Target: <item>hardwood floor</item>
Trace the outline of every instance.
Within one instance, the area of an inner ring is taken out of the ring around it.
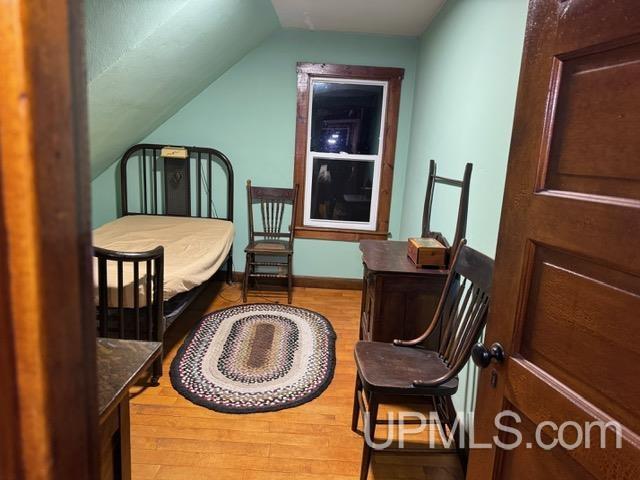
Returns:
[[[212,284],[199,298],[191,309],[171,328],[165,346],[167,353],[159,388],[132,389],[131,413],[133,480],[198,480],[203,479],[232,480],[288,479],[303,480],[324,479],[349,480],[358,478],[363,438],[350,430],[355,372],[353,346],[357,339],[360,307],[360,291],[301,288],[294,289],[294,305],[318,311],[329,319],[337,332],[337,368],[332,384],[319,398],[302,406],[273,413],[238,415],[218,413],[192,404],[173,390],[169,378],[169,365],[186,334],[204,313],[242,302],[240,287]],[[457,456],[450,454],[403,454],[380,453],[374,456],[369,479],[394,479],[457,480],[463,477]],[[279,301],[286,304],[286,295],[270,293],[265,298],[252,292],[248,302]]]

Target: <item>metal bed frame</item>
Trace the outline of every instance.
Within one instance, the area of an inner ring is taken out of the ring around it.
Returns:
[[[158,144],[137,144],[127,150],[120,161],[120,198],[121,216],[132,215],[147,215],[176,216],[233,221],[234,178],[232,165],[226,155],[213,148],[190,146],[169,146]],[[185,311],[205,286],[206,282],[192,290],[179,294],[162,304],[159,311],[160,320],[150,335],[148,327],[141,333],[139,326],[135,328],[134,338],[152,338],[161,341],[168,326]],[[227,198],[226,216],[218,216],[213,200],[213,163],[218,164],[226,175]],[[101,263],[107,260],[117,262],[119,271],[124,263],[141,259],[148,260],[148,252],[119,252],[95,248],[93,253]],[[226,281],[231,284],[233,271],[232,246],[226,259]],[[120,315],[120,324],[138,317],[137,309],[145,308],[137,305],[133,309],[127,308],[126,315]],[[171,148],[181,150],[185,158],[162,156],[162,148]],[[137,175],[138,192],[130,191],[130,176],[133,164]],[[98,326],[99,333],[107,335],[115,328],[110,322],[109,326],[103,324]],[[99,290],[106,287],[105,269],[99,279]],[[115,335],[129,329],[119,324],[115,329]],[[108,318],[103,304],[98,318]],[[132,205],[136,192],[139,203],[138,208]],[[122,284],[118,283],[118,298],[122,298]],[[110,312],[123,310],[120,304],[118,309],[109,308]],[[159,265],[163,264],[161,250]],[[157,377],[157,370],[154,374],[155,381]]]

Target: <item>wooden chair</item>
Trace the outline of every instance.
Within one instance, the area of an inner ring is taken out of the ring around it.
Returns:
[[[365,426],[365,439],[374,440],[376,424],[387,423],[376,418],[380,403],[397,402],[416,403],[416,399],[433,402],[442,425],[454,430],[455,412],[450,398],[458,389],[457,375],[467,362],[485,324],[490,295],[493,266],[493,260],[465,245],[466,241],[462,240],[456,252],[444,290],[430,326],[420,337],[409,341],[395,340],[393,344],[361,341],[354,346],[357,373],[352,420],[352,430],[356,432],[361,412]],[[440,317],[443,321],[439,351],[430,351],[420,346],[433,333]],[[366,440],[363,449],[360,479],[366,479],[373,449]]]
[[[287,278],[288,303],[292,303],[292,266],[294,231],[293,223],[296,213],[298,185],[291,189],[285,188],[253,187],[248,179],[247,185],[249,228],[249,243],[245,250],[246,254],[245,274],[243,281],[243,301],[246,302],[250,278]],[[260,208],[262,224],[259,231],[254,230],[253,204],[259,204]],[[291,222],[283,228],[286,205],[291,205]]]
[[[437,175],[437,166],[435,160],[430,161],[426,193],[423,211],[422,228],[422,237],[427,238],[435,238],[448,247],[449,245],[447,241],[440,232],[433,232],[431,226],[431,215],[433,204],[433,198],[436,184],[446,185],[460,188],[460,197],[455,231],[453,240],[451,244],[456,249],[460,242],[466,235],[467,218],[471,175],[473,166],[470,162],[466,164],[462,181],[444,177]],[[450,249],[449,253],[451,258],[456,253]]]
[[[146,252],[117,252],[95,247],[93,255],[97,260],[98,276],[97,335],[104,337],[162,342],[165,328],[163,311],[164,283],[163,274],[164,248],[160,246]],[[153,364],[152,370],[151,385],[158,386],[158,380],[162,375],[162,357]],[[109,282],[109,273],[115,271],[116,278]],[[107,267],[115,264],[115,269]],[[116,289],[112,288],[115,283]]]

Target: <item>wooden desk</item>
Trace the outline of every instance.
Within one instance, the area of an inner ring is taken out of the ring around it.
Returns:
[[[162,343],[104,338],[97,338],[98,405],[99,404],[101,479],[131,480],[131,459],[129,409],[129,389],[162,353]]]
[[[412,339],[422,334],[432,320],[447,278],[448,270],[423,268],[416,267],[407,256],[407,241],[361,240],[360,245],[364,268],[360,334],[362,340],[390,342],[397,338],[402,339]],[[427,348],[438,349],[439,327],[425,344]]]

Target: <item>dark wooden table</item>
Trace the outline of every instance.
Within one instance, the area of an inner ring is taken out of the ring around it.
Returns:
[[[129,407],[129,389],[162,353],[162,343],[104,338],[97,338],[98,405],[99,404],[101,479],[129,480],[131,476],[131,461]]]
[[[361,240],[360,245],[364,269],[360,338],[364,340],[390,342],[397,338],[402,339],[411,339],[420,335],[431,322],[446,281],[449,270],[417,267],[407,256],[407,241]],[[429,349],[438,349],[439,327],[425,344]]]

